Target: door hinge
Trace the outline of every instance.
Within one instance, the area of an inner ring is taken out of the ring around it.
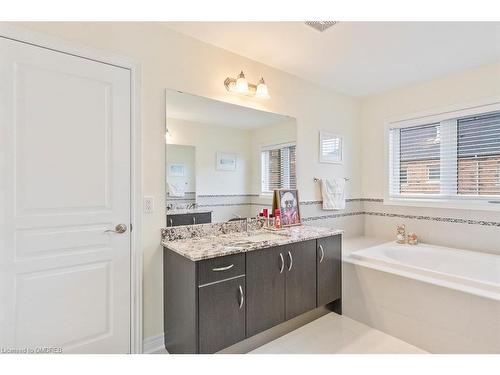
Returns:
[[[130,229],[131,233],[133,229],[133,226],[131,222],[130,224]]]

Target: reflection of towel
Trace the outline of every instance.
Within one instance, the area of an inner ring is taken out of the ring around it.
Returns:
[[[169,190],[169,195],[172,197],[184,197],[185,193],[185,188],[184,184],[178,183],[172,183],[168,182]]]
[[[321,188],[323,203],[323,210],[334,210],[345,209],[345,179],[341,178],[335,178],[331,179],[321,179]]]

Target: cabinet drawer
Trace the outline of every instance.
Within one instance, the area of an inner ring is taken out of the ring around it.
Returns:
[[[202,285],[218,281],[245,274],[245,253],[237,254],[200,261],[198,264],[198,285]]]

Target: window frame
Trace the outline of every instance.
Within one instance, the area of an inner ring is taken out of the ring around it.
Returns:
[[[284,142],[286,143],[272,144],[268,145],[264,145],[260,147],[259,155],[260,163],[259,162],[260,168],[260,197],[271,197],[274,192],[272,191],[266,191],[263,189],[264,179],[264,173],[265,169],[263,166],[262,153],[265,151],[280,149],[289,147],[294,146],[295,148],[295,162],[297,162],[297,146],[296,142]],[[297,175],[297,170],[295,170],[295,175]]]
[[[490,112],[500,111],[500,96],[464,105],[456,105],[436,110],[420,112],[392,118],[385,122],[384,145],[384,204],[421,207],[433,207],[500,211],[500,197],[492,196],[457,195],[451,194],[453,198],[449,196],[437,197],[426,194],[410,194],[400,195],[390,191],[391,187],[390,179],[400,173],[398,168],[394,168],[395,164],[399,165],[396,153],[391,154],[391,129],[399,129],[436,123],[441,123],[441,137],[454,137],[454,139],[442,143],[455,148],[459,145],[456,141],[457,133],[457,126],[447,126],[456,124],[458,118],[484,114]],[[457,181],[441,184],[441,193],[448,191],[457,191]],[[453,155],[453,151],[441,149],[441,157]],[[440,163],[453,163],[458,164],[458,157],[451,160],[442,159]]]

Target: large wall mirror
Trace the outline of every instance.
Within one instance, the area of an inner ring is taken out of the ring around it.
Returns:
[[[296,189],[296,120],[288,116],[253,109],[167,89],[166,94],[166,151],[165,155],[166,183],[167,226],[186,225],[227,221],[238,218],[254,217],[265,207],[270,207],[272,203],[272,190],[282,188]]]

